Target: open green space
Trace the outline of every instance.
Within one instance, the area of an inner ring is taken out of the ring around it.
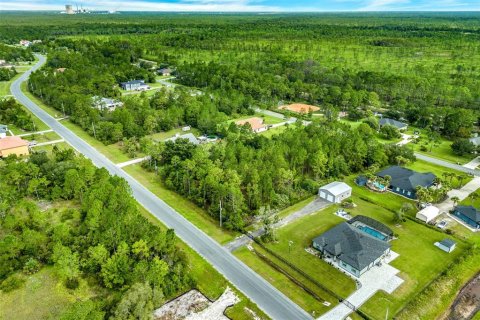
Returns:
[[[23,139],[30,141],[36,141],[37,143],[41,143],[53,141],[61,139],[61,137],[57,134],[54,132],[47,132],[45,133],[41,133],[28,135],[26,136],[22,136]]]
[[[32,149],[32,152],[41,152],[45,151],[48,155],[52,154],[54,146],[56,146],[59,150],[72,149],[72,148],[68,143],[64,142],[60,142],[60,143],[53,144],[41,146],[37,146]]]
[[[20,289],[14,290],[8,293],[0,291],[0,319],[53,319],[57,318],[74,302],[78,300],[88,300],[96,295],[95,289],[89,286],[83,278],[78,289],[73,290],[67,289],[55,274],[53,267],[45,267],[37,273],[29,276],[21,275],[26,281]]]
[[[459,188],[467,183],[472,180],[472,177],[462,172],[452,169],[437,165],[432,163],[417,159],[416,161],[412,163],[407,165],[406,167],[419,172],[430,172],[434,174],[438,177],[446,180],[450,182],[453,188]],[[452,174],[452,176],[448,176],[444,174]]]
[[[265,137],[270,138],[276,135],[280,134],[286,130],[288,130],[287,129],[289,125],[284,125],[282,126],[276,127],[260,133],[258,134],[265,136]]]
[[[176,128],[171,130],[162,132],[155,133],[147,136],[148,137],[154,140],[160,141],[173,137],[177,134],[183,135],[184,134],[191,133],[195,135],[196,136],[200,135],[200,131],[198,129],[194,128],[186,132],[183,131],[182,128]]]
[[[261,113],[256,113],[252,115],[243,115],[239,117],[235,117],[234,119],[228,121],[228,123],[229,123],[241,120],[248,119],[254,117],[262,118],[264,120],[264,124],[268,124],[266,125],[273,124],[277,124],[285,121],[286,120],[282,119],[268,115]]]
[[[164,187],[159,177],[154,172],[150,172],[142,168],[140,163],[124,167],[124,170],[144,186],[156,195],[174,209],[181,214],[196,226],[208,235],[220,243],[224,244],[234,239],[239,234],[220,228],[218,221],[214,219],[205,211],[175,192]]]

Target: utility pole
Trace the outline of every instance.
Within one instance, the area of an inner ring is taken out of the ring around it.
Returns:
[[[63,116],[65,117],[66,115],[65,114],[64,103],[62,102],[61,104],[63,112]]]
[[[96,136],[95,125],[94,127],[94,122],[92,122],[93,131],[95,139],[97,138]]]
[[[291,246],[293,245],[293,241],[289,240],[289,244],[288,242],[289,246],[289,255],[291,251]]]
[[[221,198],[219,204],[220,214],[219,212],[220,220],[220,227],[222,227],[222,202]]]

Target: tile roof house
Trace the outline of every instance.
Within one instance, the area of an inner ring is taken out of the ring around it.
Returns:
[[[390,125],[395,127],[399,130],[405,130],[409,127],[408,126],[407,124],[393,119],[387,118],[381,118],[379,121],[380,128],[381,127],[386,125]]]
[[[29,145],[28,141],[24,140],[21,138],[17,136],[8,136],[0,140],[0,157],[6,157],[10,155],[11,154],[15,154],[18,156],[28,155],[29,153],[28,145]]]
[[[247,124],[250,124],[250,126],[253,132],[257,133],[262,132],[268,130],[268,126],[263,123],[263,119],[258,117],[254,117],[252,118],[236,121],[235,123],[239,126],[243,126]]]
[[[470,205],[471,206],[457,206],[453,209],[452,214],[453,215],[457,217],[471,227],[476,229],[480,229],[480,211],[478,210],[474,207]]]
[[[337,262],[339,267],[358,277],[381,261],[382,258],[390,252],[390,244],[366,233],[354,226],[346,222],[344,222],[325,232],[312,240],[312,246],[321,252],[325,257],[330,258]]]
[[[386,175],[391,177],[389,189],[391,191],[411,199],[416,199],[416,190],[417,186],[425,187],[429,187],[433,185],[436,177],[433,173],[419,173],[410,169],[398,166],[392,166],[388,168],[377,173],[376,175],[384,179]]]

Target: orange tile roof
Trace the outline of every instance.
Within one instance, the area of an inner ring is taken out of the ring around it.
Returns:
[[[23,146],[28,146],[28,141],[22,139],[22,138],[15,136],[8,136],[0,140],[0,150],[5,150],[13,148],[15,148]]]
[[[286,109],[294,112],[301,113],[307,113],[311,111],[314,112],[320,110],[320,108],[316,106],[299,103],[295,103],[295,104],[280,106],[279,109]]]
[[[240,126],[244,125],[247,123],[249,123],[252,129],[253,130],[255,131],[264,127],[266,126],[263,123],[263,119],[258,117],[254,117],[252,118],[236,121],[236,124]]]

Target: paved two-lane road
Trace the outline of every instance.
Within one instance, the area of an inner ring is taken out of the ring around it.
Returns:
[[[178,236],[208,261],[222,274],[273,319],[286,319],[290,320],[303,319],[312,319],[311,316],[248,267],[220,245],[196,227],[116,165],[52,117],[22,93],[19,85],[28,78],[32,70],[38,69],[45,61],[45,57],[37,56],[40,60],[30,71],[26,72],[11,85],[11,92],[14,97],[28,108],[33,114],[39,118],[77,150],[91,160],[96,166],[105,168],[112,174],[122,177],[128,182],[137,201],[169,228],[173,228]]]

